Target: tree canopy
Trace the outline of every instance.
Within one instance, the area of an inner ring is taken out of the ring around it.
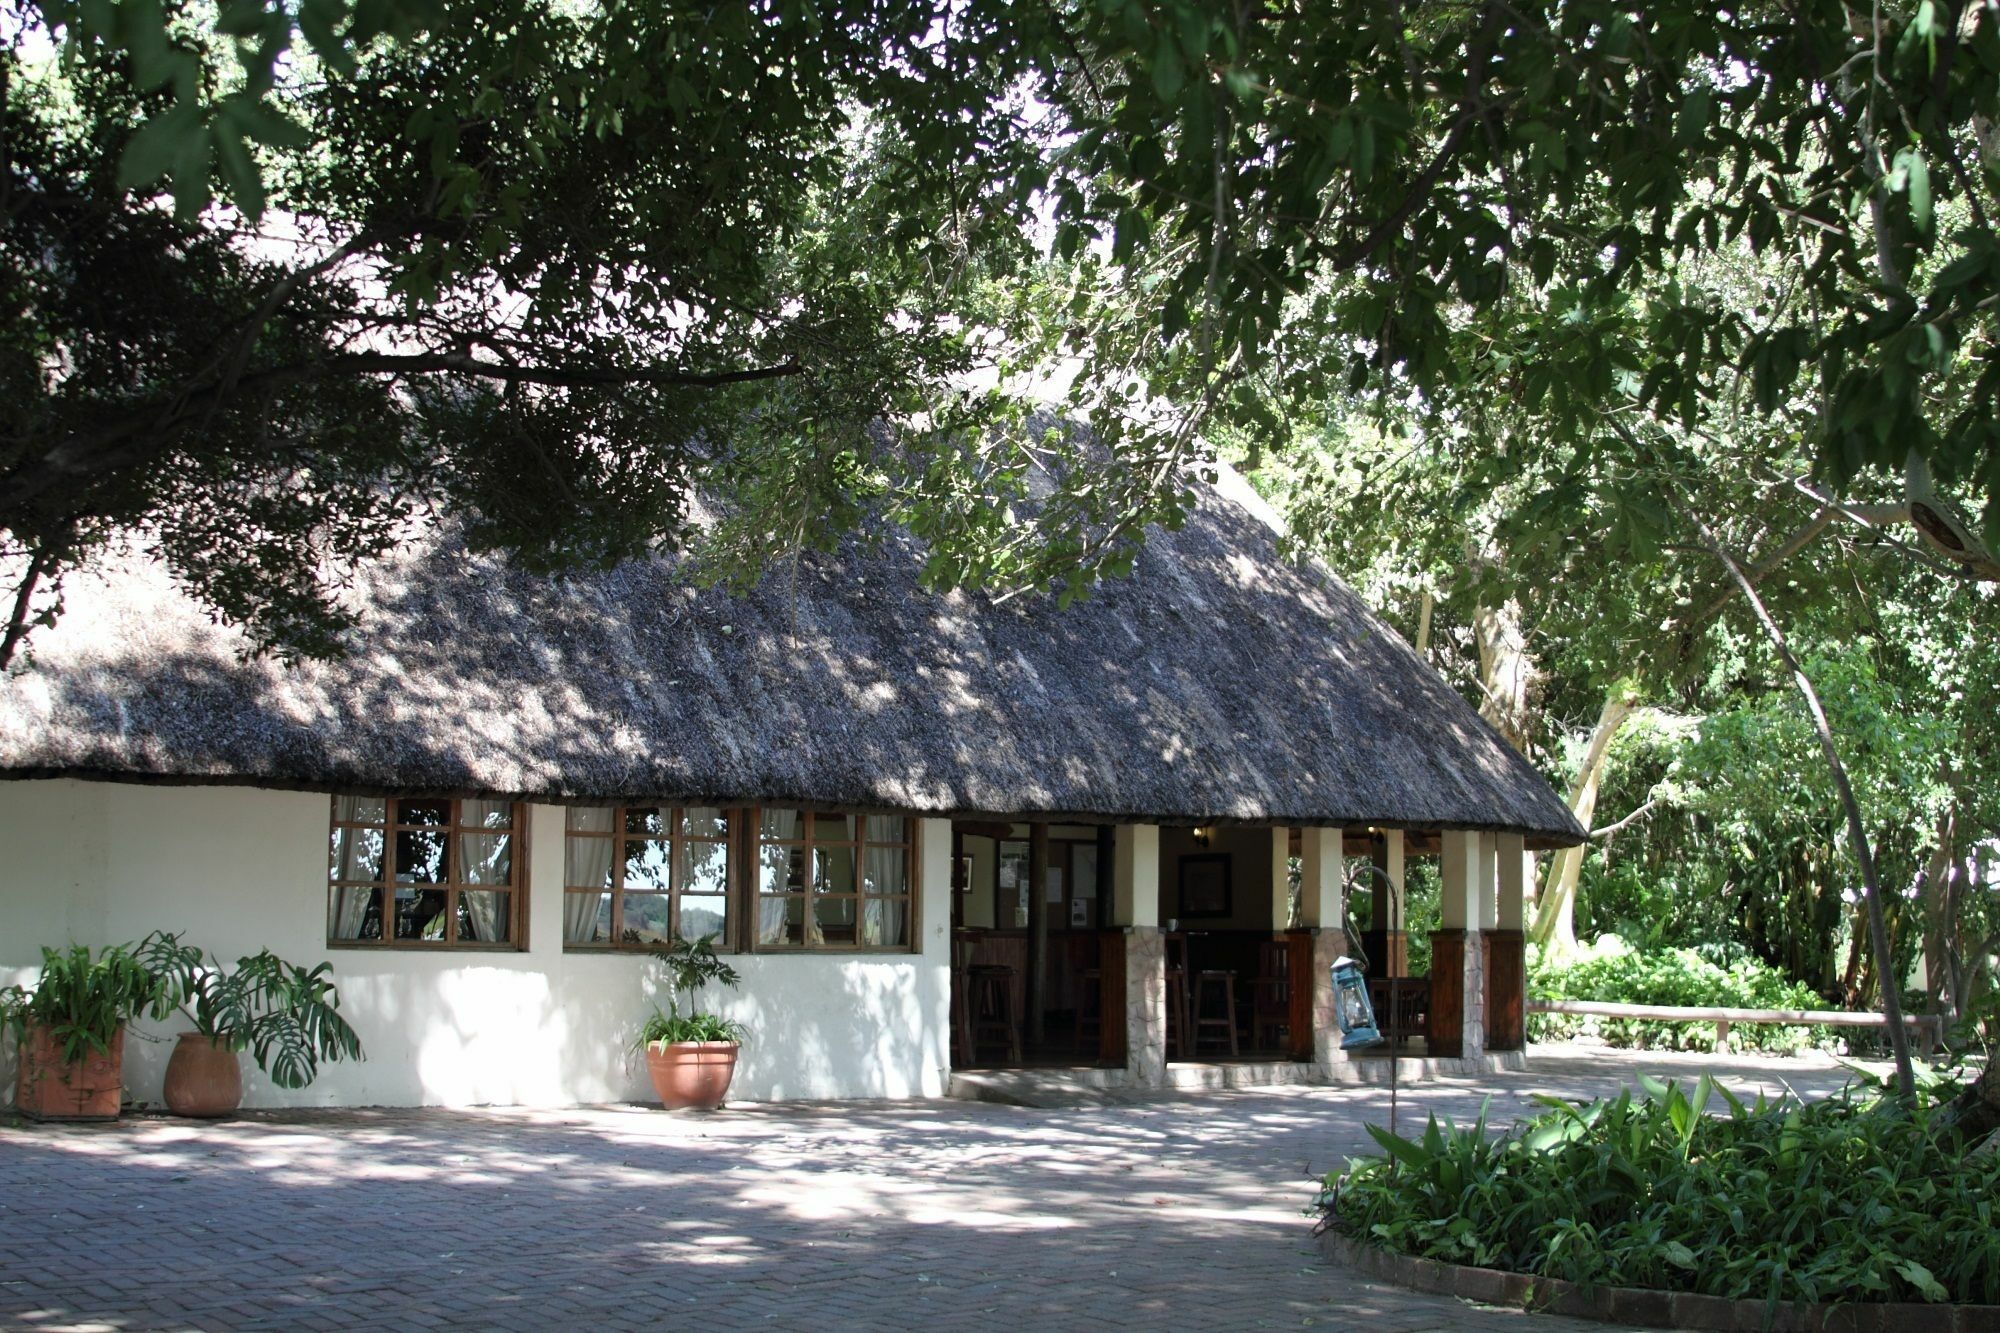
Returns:
[[[1213,437],[1236,435],[1260,458],[1298,452],[1294,428],[1340,402],[1402,417],[1474,484],[1515,485],[1526,525],[1585,493],[1641,548],[1671,527],[1659,489],[1628,484],[1632,461],[1699,481],[1701,440],[1738,418],[1790,438],[1821,507],[1913,470],[2000,524],[1992,291],[2000,30],[1984,6],[1924,3],[1286,5],[921,3],[652,5],[412,0],[4,5],[0,289],[11,318],[0,338],[0,528],[20,570],[3,657],[53,608],[61,573],[110,540],[139,540],[266,648],[334,651],[340,568],[384,547],[419,508],[453,515],[473,541],[549,569],[691,544],[715,578],[753,578],[771,559],[887,518],[928,541],[938,582],[1078,592],[1125,567],[1149,523],[1173,522]],[[1031,428],[1024,408],[1051,400],[1109,447],[1109,465],[1066,470],[1055,496],[1023,506],[1028,469],[1063,446]],[[1977,571],[1979,531],[1942,500],[1933,546]],[[1720,252],[1753,256],[1755,274],[1704,275]]]

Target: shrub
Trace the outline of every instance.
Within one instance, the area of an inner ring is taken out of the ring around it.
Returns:
[[[1823,997],[1745,951],[1718,946],[1637,951],[1606,935],[1582,957],[1558,966],[1537,957],[1530,960],[1529,992],[1532,997],[1664,1005],[1799,1009],[1825,1008]],[[1536,1014],[1529,1017],[1530,1040],[1559,1040],[1588,1032],[1617,1047],[1713,1051],[1716,1029],[1707,1023]],[[1730,1031],[1732,1044],[1749,1049],[1792,1052],[1810,1045],[1831,1045],[1831,1029],[1741,1024]]]
[[[1577,1108],[1546,1097],[1547,1112],[1492,1138],[1483,1121],[1462,1130],[1432,1120],[1421,1137],[1406,1140],[1369,1125],[1386,1156],[1357,1160],[1325,1179],[1317,1204],[1326,1226],[1402,1253],[1592,1284],[1678,1290],[1779,1303],[1830,1301],[2000,1303],[2000,1232],[1993,1227],[1993,1199],[2000,1188],[2000,1153],[1961,1153],[1952,1135],[1932,1128],[1933,1111],[1866,1094],[1848,1094],[1810,1105],[1790,1099],[1747,1107],[1704,1076],[1689,1095],[1671,1084]],[[1727,1106],[1727,1116],[1705,1115],[1715,1097]]]

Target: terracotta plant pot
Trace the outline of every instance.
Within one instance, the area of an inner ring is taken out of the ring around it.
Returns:
[[[162,1096],[173,1114],[194,1118],[213,1118],[232,1114],[240,1106],[243,1088],[239,1055],[225,1044],[193,1032],[181,1034],[167,1065]]]
[[[123,1099],[122,1064],[124,1029],[120,1026],[104,1053],[88,1052],[74,1065],[64,1060],[59,1042],[48,1027],[30,1022],[20,1043],[16,1088],[16,1110],[31,1119],[51,1121],[97,1121],[117,1119]]]
[[[740,1047],[736,1042],[713,1041],[661,1044],[649,1044],[645,1049],[648,1071],[662,1105],[669,1110],[690,1109],[713,1110],[722,1105],[732,1079]]]

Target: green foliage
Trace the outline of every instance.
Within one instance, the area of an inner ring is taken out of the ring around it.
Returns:
[[[1218,7],[1193,0],[740,6],[388,0],[366,5],[15,3],[5,5],[9,207],[0,241],[0,306],[26,314],[0,333],[0,529],[35,568],[23,626],[57,614],[60,573],[122,535],[134,535],[262,648],[336,652],[344,567],[387,551],[406,515],[432,508],[462,519],[471,542],[553,570],[699,544],[705,575],[733,582],[888,517],[927,542],[934,581],[1076,594],[1129,568],[1148,524],[1179,522],[1214,432],[1275,456],[1351,402],[1422,426],[1424,455],[1446,461],[1454,516],[1490,496],[1517,587],[1615,551],[1657,588],[1691,583],[1674,506],[1713,474],[1717,438],[1753,466],[1724,469],[1730,501],[1776,524],[1818,507],[1782,477],[1863,492],[1900,473],[1912,449],[2000,533],[2000,428],[1992,423],[1996,190],[1979,131],[2000,112],[2000,36],[1990,12],[1886,2],[1857,23],[1846,9],[1558,3]],[[1097,466],[1049,468],[1057,484],[1027,507],[1030,476],[1078,455],[1027,422],[1028,385],[1058,379],[1104,449]],[[691,517],[695,494],[724,516],[712,530]]]
[[[332,966],[324,961],[310,969],[284,961],[268,949],[240,959],[232,970],[208,958],[198,946],[183,944],[177,934],[155,933],[141,945],[137,957],[142,966],[164,980],[199,1033],[238,1051],[249,1049],[258,1066],[281,1088],[300,1089],[312,1083],[321,1060],[363,1059],[361,1040],[339,1012],[339,997],[330,976]]]
[[[661,1045],[688,1042],[741,1042],[746,1034],[741,1024],[705,1013],[685,1015],[665,1013],[657,1009],[642,1025],[638,1041],[639,1046]]]
[[[179,1003],[180,993],[174,975],[157,971],[147,964],[144,954],[162,938],[156,934],[137,947],[111,944],[93,953],[88,946],[72,945],[66,953],[43,947],[41,974],[31,987],[12,986],[0,991],[0,1020],[9,1023],[19,1037],[30,1022],[50,1028],[65,1061],[74,1063],[89,1053],[105,1053],[121,1025],[142,1014],[163,1019]]]
[[[1960,1152],[1952,1136],[1932,1130],[1935,1108],[1851,1093],[1808,1105],[1791,1099],[1746,1106],[1705,1076],[1689,1091],[1647,1081],[1646,1091],[1578,1107],[1544,1097],[1547,1111],[1498,1136],[1487,1135],[1484,1120],[1464,1129],[1431,1121],[1422,1135],[1406,1140],[1369,1125],[1385,1156],[1357,1160],[1325,1178],[1318,1205],[1329,1226],[1399,1252],[1592,1284],[1656,1288],[1773,1302],[1992,1302],[2000,1298],[2000,1233],[1992,1225],[1992,1199],[2000,1184],[2000,1155]]]
[[[1641,952],[1630,948],[1614,936],[1605,936],[1580,957],[1557,965],[1538,955],[1530,958],[1529,992],[1532,997],[1657,1005],[1795,1009],[1827,1008],[1824,998],[1743,950],[1715,944]],[[1589,1032],[1613,1046],[1647,1049],[1715,1050],[1714,1027],[1709,1023],[1622,1019],[1534,1013],[1529,1018],[1530,1040],[1558,1040]],[[1740,1024],[1731,1029],[1731,1044],[1744,1049],[1791,1051],[1832,1042],[1832,1032],[1827,1028]]]
[[[693,941],[680,936],[668,943],[653,945],[649,955],[665,967],[670,1011],[655,1010],[642,1027],[637,1045],[691,1041],[741,1041],[745,1032],[740,1024],[693,1008],[697,994],[709,984],[734,988],[741,978],[734,968],[717,954],[714,945],[716,936],[711,933]],[[689,1012],[682,1013],[683,1004],[689,1005]]]

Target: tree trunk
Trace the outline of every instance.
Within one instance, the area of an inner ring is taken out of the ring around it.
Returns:
[[[1949,1128],[1957,1133],[1962,1144],[1976,1143],[2000,1129],[2000,1061],[1989,1061],[1981,1075],[1941,1112],[1936,1123],[1940,1127]]]
[[[1790,672],[1805,703],[1847,825],[1852,851],[1862,878],[1863,900],[1881,994],[1881,1004],[1896,1068],[1898,1092],[1905,1101],[1915,1100],[1914,1075],[1875,860],[1858,802],[1816,690],[1791,651],[1786,638],[1742,570],[1708,526],[1690,511],[1684,511],[1705,545],[1735,580],[1781,662]]]
[[[1520,626],[1520,607],[1511,601],[1497,610],[1482,605],[1474,611],[1474,627],[1480,662],[1481,714],[1517,752],[1527,756],[1535,723],[1534,698],[1541,674],[1528,653],[1525,635]]]
[[[1551,853],[1546,884],[1539,898],[1530,937],[1536,944],[1559,955],[1575,951],[1574,902],[1583,858],[1588,849],[1588,843]],[[1609,691],[1569,796],[1570,809],[1586,832],[1591,828],[1608,747],[1633,710],[1635,702],[1628,684],[1622,681]]]

